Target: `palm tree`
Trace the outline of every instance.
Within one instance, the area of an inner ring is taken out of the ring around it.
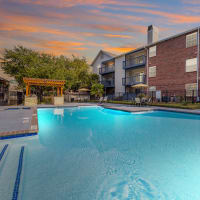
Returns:
[[[97,84],[93,84],[91,88],[91,93],[93,96],[94,94],[96,98],[99,98],[103,95],[104,91],[104,86],[102,84],[96,83]]]

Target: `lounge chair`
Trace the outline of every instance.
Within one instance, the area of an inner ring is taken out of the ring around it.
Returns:
[[[109,101],[108,100],[108,97],[106,95],[103,100],[105,102]]]
[[[99,101],[100,105],[103,101],[105,99],[102,97],[100,97]]]
[[[140,98],[137,98],[136,96],[135,100],[135,104],[141,106],[141,102]]]
[[[147,99],[146,97],[143,97],[141,101],[142,106],[143,105],[147,105],[148,100]]]

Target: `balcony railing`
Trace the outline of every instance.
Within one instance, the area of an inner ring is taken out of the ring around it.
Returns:
[[[140,66],[145,66],[146,64],[146,56],[140,56],[135,58],[131,61],[133,62],[129,62],[123,61],[123,68],[126,69],[127,69]]]
[[[114,64],[113,66],[105,67],[103,67],[99,68],[99,74],[103,74],[110,73],[114,72]]]
[[[146,75],[136,75],[138,76],[127,77],[122,79],[122,84],[125,86],[130,86],[135,85],[141,83],[145,84],[146,82]]]
[[[112,80],[102,80],[101,83],[102,85],[103,83],[104,87],[114,87],[115,85],[114,81],[115,83],[114,79],[110,79]]]

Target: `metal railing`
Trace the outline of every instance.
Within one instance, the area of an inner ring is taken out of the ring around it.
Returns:
[[[111,66],[107,67],[109,66],[99,68],[99,74],[103,74],[110,73],[114,72],[114,65]]]
[[[126,69],[127,69],[140,66],[145,66],[146,64],[146,56],[142,55],[144,56],[135,57],[132,61],[131,59],[131,62],[129,62],[123,61],[123,68]]]
[[[114,87],[115,86],[115,82],[114,79],[109,79],[111,80],[102,80],[101,83],[102,85],[103,83],[104,87]]]
[[[127,77],[122,79],[122,84],[125,86],[135,85],[140,83],[144,83],[142,84],[146,83],[146,75],[135,75],[137,76]]]
[[[154,91],[149,91],[141,90],[143,91],[128,92],[124,92],[126,93],[121,92],[113,94],[106,94],[106,95],[108,98],[108,100],[121,101],[128,101],[133,102],[137,96],[138,97],[142,92],[144,94],[149,103],[160,102],[166,102],[166,103],[170,102],[179,103],[183,103],[183,104],[200,102],[198,98],[196,98],[200,96],[200,89],[197,94],[197,90],[161,90],[161,91],[160,95],[155,94],[158,92]]]

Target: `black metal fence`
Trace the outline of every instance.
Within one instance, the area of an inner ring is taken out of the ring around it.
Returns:
[[[145,98],[147,98],[149,102],[178,102],[176,103],[186,102],[191,103],[200,102],[200,90],[163,90],[161,91],[151,91],[139,93],[122,93],[110,94],[106,95],[108,100],[117,101],[134,101],[136,97],[141,97],[141,94],[143,94],[142,96]]]

